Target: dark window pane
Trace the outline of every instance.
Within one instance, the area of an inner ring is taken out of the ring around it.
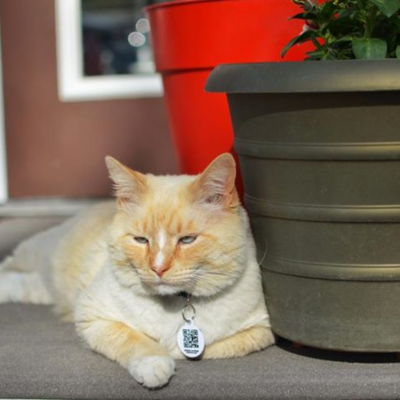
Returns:
[[[149,24],[142,10],[145,6],[160,2],[153,0],[81,0],[83,49],[84,53],[84,76],[90,76],[124,74],[146,74],[155,72],[149,40]]]

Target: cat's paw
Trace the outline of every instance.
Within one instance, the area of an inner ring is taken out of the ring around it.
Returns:
[[[145,357],[132,359],[129,364],[129,371],[136,381],[148,388],[159,388],[167,384],[175,371],[175,364],[173,359],[169,357],[153,356],[149,356]]]

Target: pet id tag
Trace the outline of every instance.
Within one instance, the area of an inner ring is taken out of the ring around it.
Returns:
[[[182,353],[188,358],[195,358],[201,355],[204,350],[205,345],[203,333],[201,331],[198,327],[194,325],[193,320],[195,316],[195,310],[194,306],[190,302],[190,297],[188,297],[186,306],[182,309],[182,314],[185,324],[180,328],[177,336],[177,340],[178,346]],[[190,313],[191,315],[190,317],[186,316]]]

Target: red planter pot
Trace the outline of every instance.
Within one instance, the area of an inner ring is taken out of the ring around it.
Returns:
[[[280,52],[287,42],[301,31],[304,22],[294,20],[289,22],[288,18],[299,12],[299,8],[289,0],[178,0],[151,6],[146,9],[150,22],[156,68],[162,75],[169,121],[182,173],[196,174],[205,168],[211,160],[221,153],[232,151],[233,135],[227,102],[224,95],[205,93],[204,88],[207,77],[214,67],[222,63],[234,63],[276,61],[280,60]],[[303,60],[308,47],[300,46],[291,50],[286,56],[285,61]]]

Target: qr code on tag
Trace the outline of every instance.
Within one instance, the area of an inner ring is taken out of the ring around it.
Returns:
[[[196,329],[183,329],[183,335],[184,347],[187,348],[197,348],[199,347],[198,332]]]

